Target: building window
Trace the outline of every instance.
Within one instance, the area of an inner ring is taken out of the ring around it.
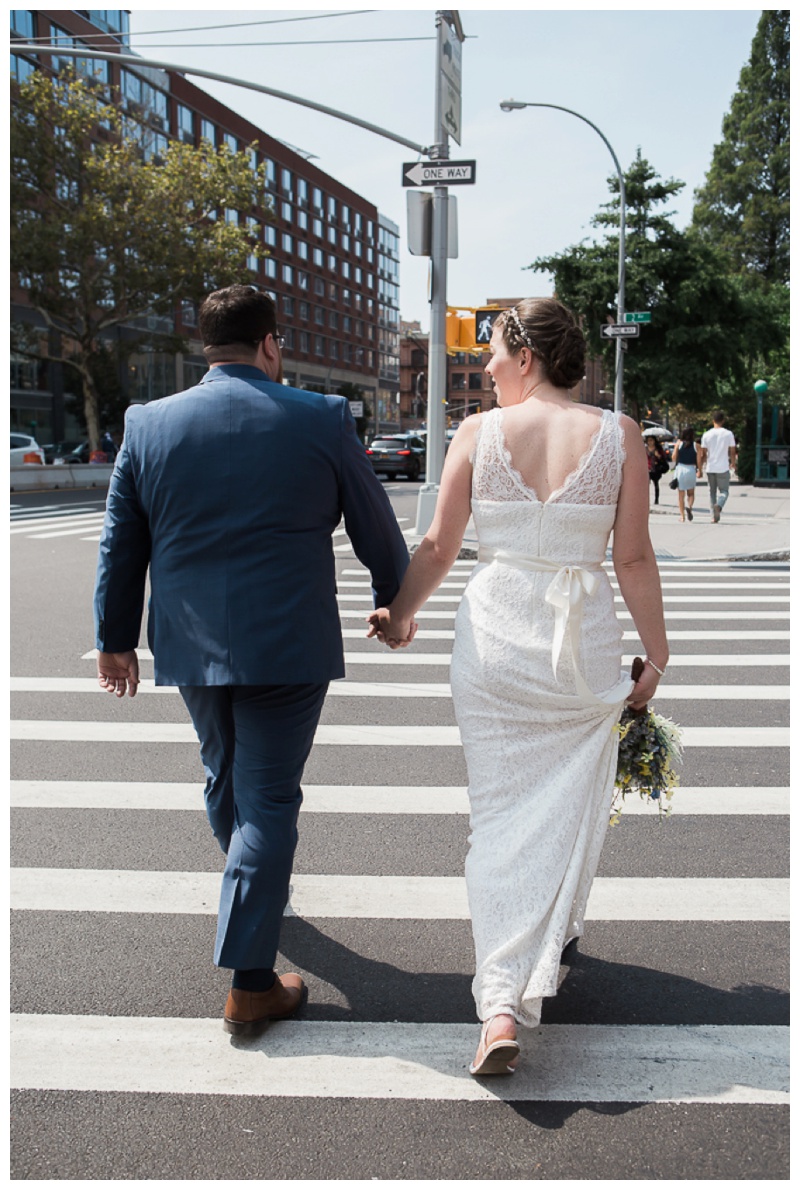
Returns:
[[[238,153],[238,139],[232,134],[226,132],[223,135],[223,143],[230,149],[232,153]]]
[[[357,291],[354,296],[355,302],[355,308],[360,312],[363,308],[363,302],[362,295]]]
[[[187,144],[194,144],[194,112],[187,106],[179,103],[177,106],[177,138]]]
[[[344,333],[350,334],[352,329],[352,321],[349,316],[345,315],[342,320],[342,328]]]
[[[300,301],[299,306],[299,319],[306,322],[309,320],[310,308],[309,303],[305,301]]]
[[[316,324],[324,326],[325,319],[324,310],[322,307],[316,306],[314,308],[314,320]]]
[[[303,240],[298,239],[296,243],[296,249],[299,257],[304,260],[308,260],[308,244]]]
[[[281,238],[282,242],[282,247],[285,252],[291,253],[293,250],[293,239],[291,235],[287,233],[283,233]]]
[[[464,391],[466,388],[466,381],[464,373],[457,373],[451,373],[450,382],[450,389],[457,391]]]
[[[228,224],[238,226],[239,222],[239,212],[233,209],[227,208],[225,210],[225,222]]]
[[[363,257],[362,256],[362,244],[360,240],[356,239],[353,245],[355,255],[359,258]]]
[[[314,279],[314,291],[315,295],[324,299],[325,293],[325,282],[320,278],[318,277]]]
[[[320,335],[315,335],[314,339],[315,349],[315,354],[319,356],[324,356],[324,338]]]
[[[344,279],[350,279],[350,264],[346,261],[341,261],[341,274]]]
[[[282,295],[281,301],[282,305],[282,313],[287,316],[292,317],[294,314],[294,299],[287,295]]]
[[[367,288],[372,289],[374,285],[374,277],[372,273],[366,273],[366,280]]]
[[[292,285],[293,283],[293,270],[292,266],[284,264],[282,267],[282,278],[285,284]]]
[[[335,311],[329,311],[328,320],[330,329],[334,330],[338,330],[338,313]]]
[[[201,138],[209,141],[212,146],[216,147],[216,127],[212,121],[203,118],[201,121]]]
[[[297,202],[300,207],[308,207],[308,184],[306,180],[298,177],[297,181],[296,196]]]
[[[258,153],[253,147],[247,147],[246,152],[250,166],[254,173],[255,173],[258,167]]]
[[[313,263],[318,267],[322,268],[324,265],[324,254],[322,249],[315,247],[312,254]]]
[[[483,386],[483,374],[480,372],[470,372],[469,377],[468,386],[470,391],[482,390]]]
[[[283,219],[288,222],[292,222],[293,214],[293,209],[291,204],[284,201],[281,205],[281,214]]]
[[[350,236],[344,232],[341,236],[341,246],[343,250],[349,253],[350,251]]]
[[[330,243],[335,245],[337,241],[337,233],[335,227],[328,227],[328,240]]]
[[[291,350],[294,346],[294,333],[292,328],[284,328],[283,333],[285,348]]]
[[[190,301],[184,300],[181,304],[181,320],[184,326],[195,327],[197,323],[196,314],[196,307],[194,303]]]
[[[267,245],[271,247],[275,247],[277,242],[277,232],[275,227],[269,223],[264,226],[264,238]]]
[[[267,277],[271,279],[276,279],[277,275],[277,263],[274,258],[268,257],[263,260],[264,268],[264,272]]]
[[[335,255],[330,254],[328,257],[328,269],[333,272],[337,271],[336,270],[337,264],[337,259]]]
[[[324,214],[324,201],[323,194],[320,188],[314,186],[312,194],[312,206],[314,212],[320,215]]]
[[[35,72],[35,68],[32,62],[16,54],[11,54],[11,71],[13,76],[18,83],[22,83]]]
[[[350,207],[342,203],[341,212],[341,222],[344,227],[349,230],[350,226]]]
[[[276,179],[276,169],[275,162],[271,159],[267,157],[263,157],[263,164],[265,168],[265,175],[267,187],[271,189],[275,189]]]
[[[323,238],[323,225],[321,219],[315,218],[313,222],[312,230],[314,235],[319,238]]]
[[[247,269],[253,272],[258,272],[258,257],[254,254],[250,253],[247,257]]]
[[[301,331],[299,336],[300,344],[300,351],[307,354],[309,351],[310,337],[308,333],[304,331]]]
[[[292,176],[291,171],[284,167],[281,167],[281,190],[284,195],[291,196],[292,194]]]
[[[363,276],[361,267],[355,267],[354,274],[355,283],[362,286],[363,280]]]
[[[296,213],[296,219],[298,227],[304,231],[308,231],[309,222],[308,215],[306,211],[298,209]]]
[[[335,221],[337,212],[337,199],[333,196],[328,196],[327,211],[329,221]]]
[[[333,302],[338,301],[338,284],[331,282],[329,285],[329,300]]]
[[[306,272],[298,270],[297,275],[297,282],[300,289],[305,291],[309,291],[309,276]]]
[[[344,304],[349,305],[351,304],[351,292],[349,288],[343,288],[342,293],[342,300]]]
[[[29,40],[33,38],[34,34],[34,29],[33,12],[26,10],[16,10],[12,9],[10,12],[10,30],[20,37]]]
[[[329,346],[329,355],[332,360],[338,360],[339,354],[339,347],[338,343],[335,339],[330,341]]]

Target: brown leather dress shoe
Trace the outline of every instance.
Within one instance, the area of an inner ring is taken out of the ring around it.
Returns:
[[[307,990],[303,980],[298,974],[290,973],[276,978],[273,987],[264,993],[232,988],[229,993],[225,1008],[223,1026],[225,1031],[236,1035],[257,1033],[271,1021],[282,1019],[291,1015],[299,1008],[305,997]]]

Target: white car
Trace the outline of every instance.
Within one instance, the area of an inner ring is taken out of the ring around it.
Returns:
[[[45,463],[44,452],[33,437],[27,435],[11,432],[10,437],[10,446],[11,450],[10,461],[10,466],[20,466],[27,462]],[[25,458],[31,455],[37,455],[36,459]]]

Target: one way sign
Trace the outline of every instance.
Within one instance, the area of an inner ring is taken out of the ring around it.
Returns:
[[[476,180],[476,161],[453,161],[407,163],[402,166],[402,186],[439,186],[459,184],[473,184]]]

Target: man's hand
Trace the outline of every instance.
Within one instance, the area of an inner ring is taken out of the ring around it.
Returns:
[[[110,693],[122,699],[127,691],[131,698],[135,696],[139,683],[139,663],[135,649],[121,653],[112,653],[98,652],[97,659],[98,680],[101,687]]]

